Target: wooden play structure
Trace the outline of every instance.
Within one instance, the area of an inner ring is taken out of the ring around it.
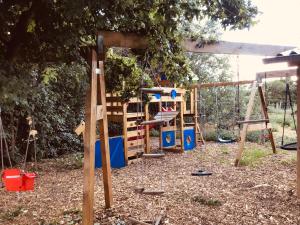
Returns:
[[[87,92],[86,98],[85,115],[84,144],[84,169],[83,192],[83,224],[88,225],[93,224],[94,212],[94,194],[95,160],[96,125],[97,121],[99,125],[102,160],[102,166],[103,176],[105,203],[106,208],[110,208],[112,205],[112,191],[111,174],[110,159],[108,139],[108,125],[106,107],[106,95],[105,91],[104,68],[105,53],[102,38],[98,36],[98,48],[91,48],[89,53],[90,75],[90,86]]]
[[[112,105],[113,101],[106,102],[106,99],[117,97],[118,96],[108,96],[105,92],[104,70],[106,49],[112,47],[130,48],[143,49],[147,48],[147,38],[136,34],[104,31],[98,32],[97,48],[91,48],[88,54],[90,69],[90,87],[87,92],[85,111],[84,148],[84,174],[83,197],[83,224],[88,225],[93,224],[93,221],[95,161],[96,121],[99,125],[99,134],[101,146],[102,165],[105,201],[105,207],[110,208],[113,203],[112,193],[111,172],[109,148],[108,139],[108,119],[113,120],[112,118],[121,118],[120,114],[116,116],[112,112],[116,109],[120,110],[122,107],[122,119],[125,123],[123,125],[126,129],[127,135],[126,140],[130,135],[139,136],[142,132],[146,133],[144,139],[146,142],[148,134],[147,128],[143,131],[134,131],[133,133],[127,129],[131,126],[135,127],[137,122],[137,116],[126,115],[126,107],[130,104],[137,104],[139,100],[137,99],[131,103],[120,105]],[[199,46],[199,42],[189,39],[185,39],[181,44],[186,51],[198,53],[204,53],[208,52],[213,53],[237,54],[241,53],[265,55],[273,55],[279,52],[291,49],[293,47],[285,46],[256,45],[249,48],[250,44],[234,43],[227,43],[219,42],[214,45]],[[191,125],[194,127],[196,140],[199,133],[198,125],[196,119],[198,114],[187,114],[182,103],[180,106],[180,117],[182,118],[184,114],[194,116],[195,122]],[[181,138],[181,149],[183,148],[182,144],[184,140],[182,133],[184,125],[184,119],[180,121]],[[147,113],[147,105],[142,113],[146,113],[143,118],[148,122]],[[300,177],[300,164],[298,160],[298,184]],[[300,96],[300,84],[298,80],[298,93]],[[300,196],[300,184],[297,190],[298,196]],[[197,109],[197,101],[195,100],[194,111]],[[300,110],[297,114],[298,121],[300,121]],[[194,92],[194,98],[197,99],[197,92]],[[300,57],[296,64],[300,66]],[[298,148],[298,158],[300,158],[300,152]],[[135,146],[138,142],[132,142]],[[300,74],[299,69],[296,74]],[[147,147],[144,152],[148,152]],[[146,127],[149,125],[145,124]]]
[[[138,97],[134,97],[125,102],[121,99],[119,95],[111,93],[106,94],[107,110],[107,114],[108,122],[114,122],[122,124],[123,128],[122,134],[124,141],[124,156],[127,165],[129,158],[136,158],[138,155],[151,153],[150,142],[150,135],[149,130],[151,125],[159,125],[160,129],[159,141],[161,150],[178,151],[182,152],[185,150],[189,150],[195,147],[195,139],[196,135],[195,131],[198,125],[196,119],[194,101],[190,101],[190,110],[187,109],[185,98],[186,90],[181,88],[161,87],[156,87],[152,88],[142,88],[141,92],[146,93],[150,99],[149,102],[145,103]],[[150,118],[149,105],[153,104],[157,104],[159,110],[153,118]],[[180,144],[176,144],[176,134],[179,133],[180,139]],[[191,117],[192,122],[186,123],[184,122],[187,117]],[[194,99],[194,89],[190,93],[190,99]],[[177,129],[176,122],[177,118],[179,122],[179,128]]]
[[[295,67],[297,68],[292,71],[288,70],[293,74],[293,73],[297,75],[297,96],[298,96],[296,101],[297,105],[297,109],[299,109],[300,105],[300,97],[299,99],[300,93],[300,78],[299,80],[300,74],[300,54],[287,54],[289,55],[282,56],[278,56],[270,58],[266,58],[262,61],[266,64],[275,63],[282,63],[284,62],[288,64],[288,66]],[[297,130],[296,128],[297,134],[297,166],[296,164],[297,170],[297,177],[296,179],[297,183],[296,190],[297,196],[299,199],[300,195],[300,145],[299,147],[300,139],[300,110],[297,110]]]
[[[263,130],[267,130],[269,135],[270,142],[274,153],[276,152],[276,148],[272,132],[272,129],[269,120],[264,94],[262,88],[262,86],[257,84],[257,81],[249,80],[244,80],[246,81],[226,82],[208,83],[202,84],[200,83],[193,86],[194,88],[198,88],[200,92],[202,88],[208,88],[215,87],[236,86],[250,84],[252,85],[249,102],[247,108],[245,119],[244,121],[236,121],[237,125],[242,126],[242,129],[240,133],[239,144],[239,149],[236,156],[235,165],[238,165],[241,158],[245,143],[246,139],[247,132],[252,131]],[[261,105],[263,118],[258,120],[251,120],[251,115],[254,105],[255,95],[258,90]]]
[[[238,166],[242,156],[246,139],[247,131],[267,130],[269,139],[272,147],[273,153],[276,153],[276,148],[271,125],[269,119],[264,93],[262,87],[262,85],[258,85],[256,80],[254,81],[252,85],[251,90],[249,101],[247,107],[246,113],[244,121],[238,121],[238,123],[242,125],[242,132],[241,130],[239,145],[235,161],[235,166]],[[251,115],[253,110],[255,99],[256,92],[258,92],[261,105],[261,107],[263,118],[259,120],[251,120]]]

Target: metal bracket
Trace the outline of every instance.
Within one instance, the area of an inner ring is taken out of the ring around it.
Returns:
[[[101,74],[101,69],[100,68],[96,68],[96,74],[99,75]]]

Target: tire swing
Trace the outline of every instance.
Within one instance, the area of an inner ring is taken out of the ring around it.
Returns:
[[[220,131],[221,125],[220,127],[219,114],[219,108],[218,99],[217,90],[216,93],[216,105],[217,109],[216,112],[217,110],[216,121],[217,119],[216,123],[217,125],[216,138],[217,142],[222,144],[226,144],[233,143],[237,141],[237,139],[233,138],[226,139],[223,137],[222,136]]]
[[[288,83],[286,82],[285,98],[284,107],[284,118],[282,126],[283,128],[282,136],[281,140],[281,144],[280,148],[283,150],[293,151],[297,150],[297,142],[295,142],[284,144],[285,124],[286,120],[287,103],[289,99],[289,101],[290,107],[292,112],[291,113],[293,120],[295,131],[296,129],[296,124],[294,114],[293,104],[292,102],[290,88]]]

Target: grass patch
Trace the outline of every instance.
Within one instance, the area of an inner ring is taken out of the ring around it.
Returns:
[[[211,198],[207,199],[201,196],[194,196],[193,198],[192,196],[192,201],[198,203],[203,204],[201,205],[214,206],[220,206],[222,205],[221,201],[217,200],[218,199],[213,199]]]
[[[22,215],[23,209],[23,208],[19,206],[20,207],[18,207],[15,209],[11,211],[9,211],[3,214],[1,217],[3,220],[11,221],[12,220],[16,217],[18,217],[21,213]]]
[[[290,155],[290,156],[285,158],[280,161],[281,164],[285,166],[287,166],[296,165],[297,161],[297,157],[296,154],[292,154],[294,155]]]
[[[245,166],[256,166],[261,162],[262,158],[266,157],[267,156],[271,153],[265,150],[259,149],[253,148],[255,149],[249,149],[245,151],[243,156],[240,162],[240,165]]]
[[[220,149],[222,154],[227,155],[231,152],[229,150],[228,147],[224,146],[223,146],[222,145]]]

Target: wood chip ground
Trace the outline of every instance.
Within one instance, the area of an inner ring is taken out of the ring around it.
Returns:
[[[164,214],[160,224],[188,225],[197,224],[201,225],[220,224],[228,225],[247,224],[272,224],[289,225],[300,224],[300,201],[295,197],[296,174],[295,152],[281,152],[275,155],[269,154],[254,166],[233,167],[234,156],[237,149],[237,144],[224,145],[208,143],[205,151],[195,150],[183,154],[169,153],[163,158],[138,161],[125,168],[113,170],[113,183],[114,207],[109,210],[104,210],[104,200],[101,170],[97,170],[95,186],[95,224],[130,224],[127,218],[131,217],[141,221],[155,221],[163,209]],[[17,194],[0,189],[0,224],[31,224],[49,225],[60,224],[81,224],[82,190],[82,169],[69,169],[65,166],[64,161],[60,160],[45,160],[39,163],[39,168],[35,191]],[[133,190],[138,186],[143,186],[148,189],[164,189],[165,193],[158,196],[138,194]],[[213,176],[203,177],[192,177],[190,173],[203,169],[213,172]],[[247,148],[262,148],[271,153],[271,149],[248,143]],[[153,145],[157,145],[156,141]]]

